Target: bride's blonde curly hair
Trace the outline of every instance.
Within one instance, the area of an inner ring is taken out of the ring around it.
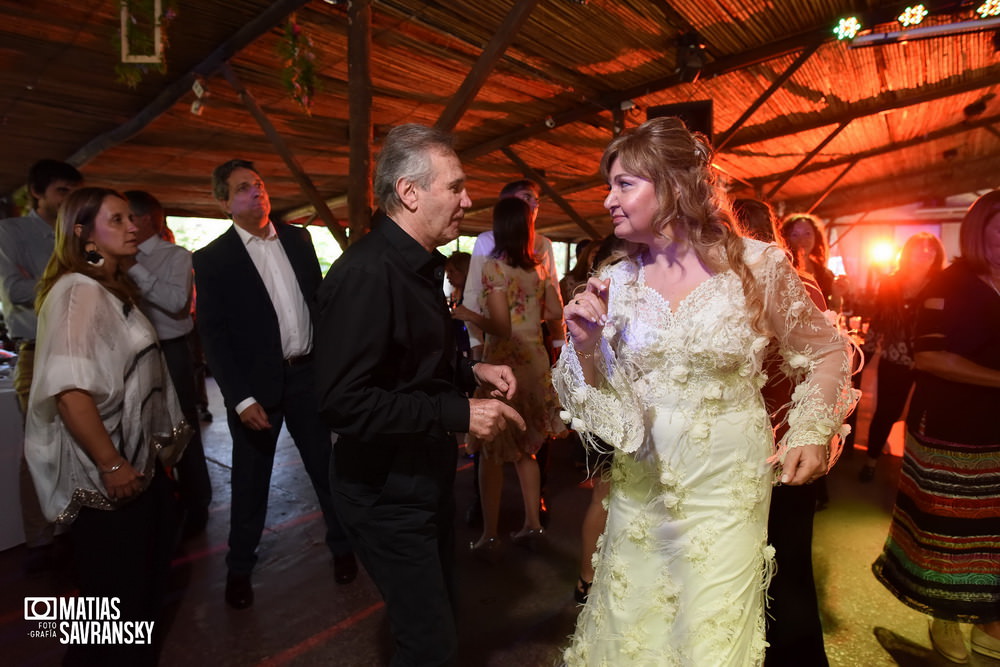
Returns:
[[[704,264],[716,273],[732,269],[741,280],[753,328],[760,333],[765,330],[761,289],[745,262],[743,240],[738,231],[728,198],[720,186],[711,162],[713,151],[707,138],[700,133],[689,131],[682,121],[672,116],[652,119],[616,138],[606,148],[601,161],[601,173],[607,178],[614,163],[619,160],[622,170],[653,183],[659,205],[658,217],[653,226],[655,232],[666,238],[675,236],[665,232],[672,228],[680,232]],[[623,241],[618,244],[604,264],[609,264],[627,258],[636,261],[646,245]]]

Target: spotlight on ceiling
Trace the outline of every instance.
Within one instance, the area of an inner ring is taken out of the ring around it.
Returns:
[[[902,27],[911,27],[920,24],[928,14],[928,11],[923,4],[919,4],[907,7],[904,11],[896,18]]]
[[[839,19],[837,26],[832,30],[838,40],[852,40],[858,33],[862,27],[859,17],[854,16]]]
[[[676,71],[684,82],[696,82],[702,69],[707,64],[707,57],[705,51],[706,45],[697,32],[692,31],[680,35],[677,40]]]
[[[976,12],[983,18],[1000,16],[1000,0],[986,0],[982,5],[977,8]]]

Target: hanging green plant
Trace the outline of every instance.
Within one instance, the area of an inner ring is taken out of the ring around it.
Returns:
[[[318,87],[318,81],[316,72],[314,47],[312,41],[297,22],[296,14],[292,12],[284,27],[282,38],[278,45],[277,50],[283,66],[281,81],[292,98],[302,109],[305,113],[311,115],[312,102]]]
[[[115,45],[121,51],[120,61],[115,68],[117,81],[126,85],[130,88],[135,88],[146,74],[152,71],[165,73],[167,68],[166,52],[169,44],[168,28],[177,15],[175,3],[171,0],[120,0],[120,27],[116,36]]]

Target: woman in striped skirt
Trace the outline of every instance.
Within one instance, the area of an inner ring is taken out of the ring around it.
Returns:
[[[932,616],[930,636],[933,647],[951,662],[967,662],[968,652],[958,622],[972,623],[972,650],[1000,660],[1000,419],[997,412],[1000,407],[1000,190],[980,197],[967,212],[960,231],[961,258],[935,278],[921,294],[914,348],[918,373],[907,422],[906,452],[890,530],[883,552],[872,567],[877,578],[901,601]]]

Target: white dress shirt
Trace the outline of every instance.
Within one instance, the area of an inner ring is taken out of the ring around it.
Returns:
[[[191,253],[184,248],[164,240],[155,235],[138,244],[137,264],[128,269],[128,274],[139,286],[143,299],[139,307],[154,326],[160,341],[169,340],[185,336],[195,327],[191,315],[191,302],[193,287],[193,277]]]
[[[268,223],[264,239],[254,235],[235,225],[235,227],[266,288],[278,319],[283,355],[286,360],[309,354],[312,349],[312,326],[309,311],[291,264],[272,224]],[[256,400],[250,396],[235,407],[237,415]]]

